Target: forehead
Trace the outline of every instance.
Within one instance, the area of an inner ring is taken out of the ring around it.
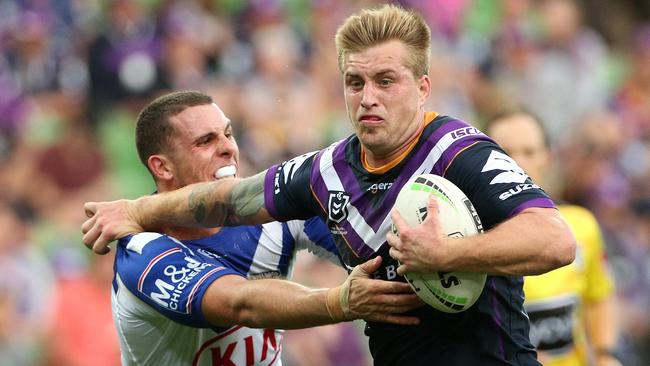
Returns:
[[[196,137],[206,133],[222,131],[227,127],[230,121],[216,104],[208,104],[189,107],[184,110],[180,113],[170,118],[170,123],[174,126],[176,134],[181,137]]]
[[[401,41],[391,40],[358,52],[353,52],[346,54],[344,58],[343,71],[344,75],[369,74],[373,74],[379,72],[393,71],[394,72],[408,72],[409,70],[406,65],[406,61],[409,53],[408,47]]]

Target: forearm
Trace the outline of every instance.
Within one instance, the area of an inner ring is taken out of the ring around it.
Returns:
[[[212,323],[216,325],[242,324],[251,327],[263,327],[291,329],[308,327],[356,319],[361,319],[398,324],[418,324],[418,318],[402,314],[423,304],[407,283],[371,279],[370,274],[375,272],[381,264],[381,257],[377,257],[356,267],[342,285],[329,289],[311,289],[292,282],[272,279],[249,281],[241,277],[232,275],[224,276],[213,282],[206,291],[201,303],[204,315]]]
[[[137,222],[145,229],[155,229],[172,226],[195,227],[212,227],[245,224],[255,224],[268,221],[270,217],[263,208],[263,186],[264,172],[246,179],[227,179],[211,182],[192,184],[177,190],[140,198],[134,202],[133,213]]]
[[[480,272],[498,275],[514,275],[519,276],[540,274],[571,263],[575,256],[575,240],[569,228],[556,210],[552,209],[536,209],[528,209],[484,234],[458,239],[449,239],[449,253],[450,262],[447,269],[459,271]]]
[[[290,281],[264,279],[248,281],[244,280],[232,287],[232,291],[228,294],[222,290],[211,294],[219,294],[217,298],[209,299],[209,292],[204,299],[203,304],[205,317],[214,325],[227,325],[238,324],[255,328],[272,328],[295,329],[334,323],[342,319],[333,319],[327,308],[327,293],[329,289],[311,289]],[[223,286],[223,284],[216,284],[216,286]]]
[[[329,313],[326,305],[328,289],[310,289],[295,283],[284,281],[276,281],[272,284],[274,291],[265,293],[264,296],[260,296],[264,287],[271,285],[262,281],[249,281],[251,287],[246,289],[247,295],[238,305],[238,312],[240,320],[236,323],[254,327],[268,327],[288,329],[294,329],[336,323]]]

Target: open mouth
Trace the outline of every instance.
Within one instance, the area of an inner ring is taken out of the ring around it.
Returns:
[[[214,175],[215,179],[222,179],[228,177],[235,177],[236,173],[236,167],[233,165],[228,165],[220,168],[216,171]]]
[[[362,116],[359,120],[362,124],[366,124],[371,125],[378,124],[384,121],[383,118],[380,117],[375,115],[365,115],[367,116]]]

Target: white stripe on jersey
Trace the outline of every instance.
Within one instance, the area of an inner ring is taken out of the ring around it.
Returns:
[[[385,241],[383,235],[378,235],[374,230],[365,220],[354,205],[350,203],[348,205],[348,220],[352,229],[360,236],[366,245],[370,246],[376,252]],[[328,191],[345,191],[339,176],[333,166],[333,152],[335,146],[330,146],[321,156],[319,169]],[[380,227],[378,232],[386,232],[390,226],[390,216],[387,215]],[[328,170],[328,173],[323,173]]]
[[[390,213],[386,213],[386,216],[376,232],[365,220],[354,205],[350,203],[348,206],[348,220],[352,229],[358,234],[366,245],[377,251],[385,241],[384,234],[388,232],[392,221],[390,217]],[[453,133],[466,128],[464,127],[449,132],[440,139],[415,171],[413,176],[430,172],[446,150],[456,141],[463,138],[456,135]],[[334,148],[338,145],[332,145],[325,150],[322,155],[320,160],[319,169],[328,191],[345,191],[340,178],[333,165],[333,156]]]
[[[143,232],[133,236],[129,241],[127,245],[127,249],[137,252],[138,254],[142,254],[142,251],[147,244],[152,241],[162,236],[163,235],[159,233],[149,232]]]
[[[454,135],[455,132],[466,129],[466,127],[462,127],[451,131],[446,134],[441,138],[440,138],[436,144],[423,161],[419,168],[415,172],[413,176],[421,174],[428,173],[432,171],[434,166],[442,156],[445,151],[455,142],[466,137],[476,136],[474,135],[467,135],[458,137],[457,135]]]
[[[283,248],[283,235],[282,224],[278,222],[273,222],[262,225],[263,229],[258,242],[251,266],[248,275],[259,274],[270,271],[277,271]]]

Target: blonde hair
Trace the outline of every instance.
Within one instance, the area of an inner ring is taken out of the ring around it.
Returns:
[[[410,56],[406,61],[406,66],[411,69],[415,76],[419,77],[428,73],[430,61],[431,39],[431,31],[421,15],[411,10],[407,10],[395,5],[388,4],[377,8],[365,9],[347,18],[343,24],[338,28],[335,38],[339,68],[342,72],[343,70],[345,56],[350,53],[360,52],[368,48],[393,40],[401,41],[411,50]]]

